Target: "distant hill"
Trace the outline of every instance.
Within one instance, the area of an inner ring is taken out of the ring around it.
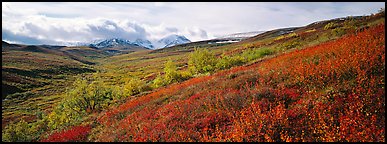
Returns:
[[[9,47],[7,48],[12,47],[21,47],[21,45],[15,44],[11,44],[4,41],[2,41],[2,48],[5,47]]]
[[[219,37],[214,39],[215,40],[219,40],[219,41],[215,43],[227,43],[238,42],[242,40],[250,38],[265,32],[266,31],[252,31],[254,32],[249,32],[239,33],[231,34]]]

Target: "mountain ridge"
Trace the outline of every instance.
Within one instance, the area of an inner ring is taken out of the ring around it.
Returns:
[[[134,40],[129,40],[124,38],[114,37],[116,38],[101,39],[95,40],[88,42],[84,42],[68,43],[68,45],[79,46],[87,46],[96,48],[101,49],[117,47],[138,47],[136,46],[143,47],[149,49],[157,49],[169,47],[181,44],[183,44],[191,42],[189,39],[184,36],[173,34],[171,34],[159,40],[153,42],[153,43],[149,40],[145,39],[141,39],[139,38],[133,41]]]

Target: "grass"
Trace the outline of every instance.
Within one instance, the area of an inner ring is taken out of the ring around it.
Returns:
[[[321,49],[329,49],[329,43],[335,43],[348,49],[348,41],[339,36],[331,36],[329,30],[313,27],[294,32],[291,36],[275,36],[271,35],[261,38],[254,38],[237,43],[216,45],[205,43],[197,43],[182,45],[164,49],[151,51],[140,51],[113,56],[108,56],[87,48],[66,48],[61,50],[75,53],[73,57],[22,51],[3,51],[3,83],[15,86],[26,92],[19,92],[10,100],[3,101],[3,128],[10,121],[28,117],[31,123],[38,120],[34,117],[38,111],[43,111],[47,116],[62,101],[68,89],[72,89],[71,83],[78,78],[92,79],[99,77],[106,84],[118,88],[122,87],[128,79],[137,78],[145,81],[146,85],[150,85],[159,73],[163,72],[165,62],[171,60],[175,63],[180,71],[186,70],[189,54],[196,48],[207,48],[219,58],[223,55],[234,57],[245,57],[243,65],[234,65],[230,69],[216,70],[206,75],[200,74],[188,80],[145,91],[133,96],[126,95],[122,99],[114,101],[110,107],[98,113],[93,113],[84,117],[80,123],[87,124],[92,124],[91,130],[87,132],[87,140],[94,141],[345,141],[372,140],[372,138],[363,137],[343,132],[339,134],[317,126],[320,124],[332,128],[332,124],[320,122],[329,120],[317,115],[307,118],[302,116],[313,113],[317,113],[325,108],[332,108],[332,99],[336,100],[336,95],[345,98],[353,97],[347,92],[339,92],[338,89],[353,89],[355,81],[351,74],[351,69],[342,69],[348,73],[339,74],[344,81],[338,83],[329,81],[342,87],[337,87],[333,84],[323,88],[317,87],[325,82],[318,77],[330,74],[320,73],[315,66],[332,64],[333,59],[324,59],[328,52],[337,53],[342,56],[339,50],[321,51]],[[385,22],[378,19],[373,18],[358,21],[359,26],[366,25],[374,25]],[[310,104],[322,103],[327,105],[313,108],[311,112],[305,110]],[[383,141],[379,134],[384,131],[377,127],[371,127],[378,132],[373,140]],[[359,119],[359,114],[348,117],[360,120],[368,125],[371,121]],[[58,130],[45,130],[44,140],[51,133]],[[288,125],[299,128],[291,135]],[[312,127],[322,131],[316,134],[312,134]],[[307,136],[302,136],[299,131],[308,131]],[[332,110],[321,114],[332,116]],[[360,98],[356,96],[355,103],[361,104]],[[288,121],[282,121],[284,117],[295,119]],[[277,137],[275,133],[283,133],[284,137]],[[331,135],[345,137],[337,140]],[[361,45],[367,42],[354,39]],[[380,108],[362,104],[368,108]],[[309,120],[316,124],[304,124]],[[352,85],[346,83],[347,78],[351,81]],[[378,70],[374,76],[380,77]],[[263,132],[267,135],[255,136]],[[321,53],[312,53],[312,49]],[[297,115],[301,115],[302,119],[297,119]],[[311,126],[305,130],[304,125]],[[361,133],[369,132],[368,128]],[[305,65],[312,69],[304,69]],[[378,65],[373,66],[377,68],[383,68]],[[349,121],[341,121],[349,125]],[[310,53],[309,58],[304,52]],[[83,61],[91,62],[86,65]],[[70,131],[63,131],[66,135]],[[377,89],[371,89],[377,93]],[[346,115],[351,111],[345,111]]]
[[[92,67],[65,56],[51,53],[45,53],[13,50],[11,51],[2,51],[2,85],[4,86],[8,85],[14,87],[15,91],[7,91],[7,89],[3,90],[2,115],[3,117],[3,127],[5,123],[4,119],[19,119],[22,117],[28,116],[32,117],[35,115],[34,111],[38,109],[46,110],[51,108],[49,105],[56,104],[60,99],[54,95],[65,92],[65,88],[69,86],[74,78],[73,77],[81,73],[90,72],[94,71]],[[44,99],[35,99],[37,98],[46,98]],[[49,99],[57,99],[54,101]]]

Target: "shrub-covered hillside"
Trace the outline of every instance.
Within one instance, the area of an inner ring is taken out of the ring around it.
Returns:
[[[159,50],[149,50],[111,56],[94,53],[79,53],[75,56],[89,60],[93,63],[92,68],[93,72],[76,75],[65,75],[67,85],[50,89],[61,91],[51,95],[38,95],[23,101],[3,103],[3,115],[7,116],[9,122],[3,126],[2,141],[76,142],[81,141],[99,142],[176,141],[203,141],[294,142],[335,141],[362,142],[385,141],[385,24],[384,11],[375,15],[356,17],[349,17],[318,22],[303,27],[278,29],[266,32],[237,43],[215,44],[204,41],[185,44]],[[14,115],[27,115],[19,112],[20,107],[27,108],[43,105],[51,107],[41,110],[28,112],[34,117],[11,119]],[[84,51],[84,48],[64,48],[70,50]],[[71,61],[83,66],[92,66],[76,61]]]
[[[362,32],[355,33],[336,40],[301,50],[287,53],[260,63],[245,67],[237,67],[208,76],[191,79],[180,84],[176,84],[166,88],[130,101],[105,113],[99,118],[94,130],[90,131],[92,140],[101,141],[384,141],[385,116],[384,103],[385,99],[384,86],[385,58],[385,36],[384,25],[378,25]]]

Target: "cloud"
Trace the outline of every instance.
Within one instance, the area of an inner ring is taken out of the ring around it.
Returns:
[[[157,7],[161,7],[165,6],[165,3],[161,2],[156,2],[153,4]]]
[[[227,2],[213,3],[198,2],[190,3],[174,3],[170,2],[166,3],[137,2],[129,3],[118,2],[110,3],[102,3],[98,2],[90,3],[57,2],[51,3],[22,3],[2,2],[2,29],[6,31],[2,33],[2,40],[6,39],[10,41],[18,41],[28,43],[44,43],[48,44],[64,42],[81,42],[114,37],[120,37],[132,40],[139,38],[155,41],[171,34],[175,34],[184,35],[192,41],[196,41],[213,38],[217,36],[243,32],[269,30],[279,28],[297,26],[303,26],[319,20],[323,20],[351,15],[362,15],[374,13],[381,8],[384,8],[385,2],[356,3],[358,2],[338,3],[326,2],[314,3],[300,2],[294,3],[260,3],[256,2],[242,3],[225,3]]]
[[[166,30],[169,32],[178,32],[178,29],[173,27],[174,28],[170,27],[166,27]]]
[[[72,14],[66,15],[58,9],[58,13],[43,11],[41,12],[28,9],[26,10],[32,13],[26,13],[20,9],[14,10],[19,7],[11,5],[8,10],[3,11],[3,31],[3,40],[13,41],[28,44],[61,44],[69,42],[87,42],[99,39],[116,38],[124,38],[130,40],[143,39],[147,39],[152,41],[156,41],[169,35],[174,34],[182,34],[181,29],[161,23],[157,25],[147,24],[133,20],[127,19],[95,17],[93,18],[75,17],[71,17]],[[185,37],[191,37],[188,33]],[[205,36],[202,33],[201,36]]]
[[[187,27],[179,34],[183,35],[187,36],[186,37],[192,41],[198,41],[206,39],[214,38],[216,37],[209,36],[207,32],[204,30],[196,26],[192,27]]]
[[[86,34],[87,34],[94,37],[94,39],[98,39],[115,38],[124,38],[129,40],[144,39],[146,38],[146,34],[145,29],[136,24],[132,23],[127,23],[126,27],[131,28],[126,30],[117,24],[116,22],[108,20],[104,20],[102,24],[97,24],[91,23],[87,24],[87,28],[88,30]]]
[[[26,44],[31,44],[33,45],[47,43],[52,43],[55,41],[40,39],[36,37],[27,36],[16,34],[8,30],[4,29],[2,29],[2,34],[3,40],[11,42]]]

